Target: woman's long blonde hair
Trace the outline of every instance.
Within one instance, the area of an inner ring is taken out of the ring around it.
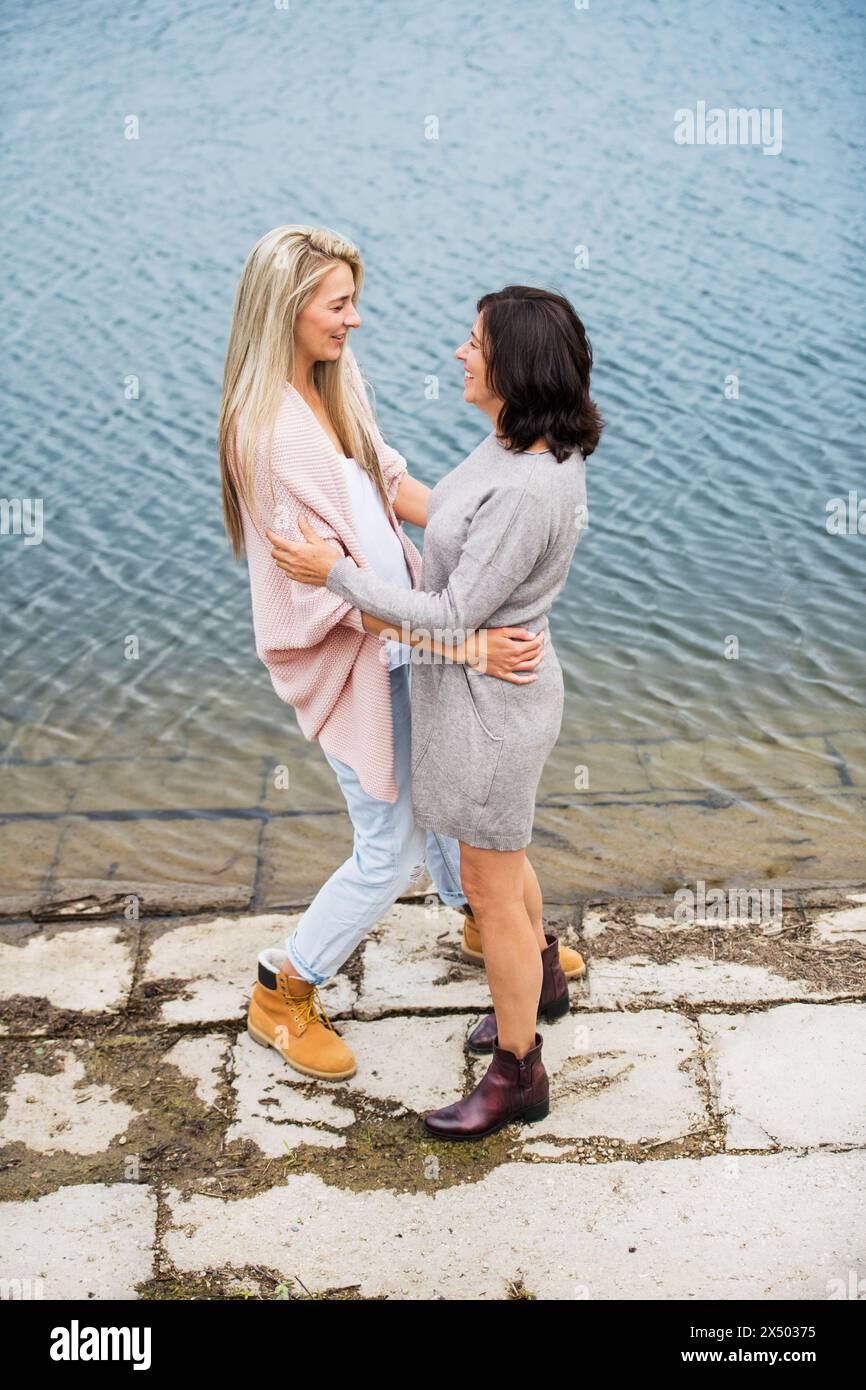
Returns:
[[[260,238],[248,256],[236,292],[232,324],[226,355],[218,434],[224,522],[236,559],[243,552],[242,498],[254,520],[258,515],[255,451],[262,434],[269,440],[266,455],[269,461],[274,425],[286,382],[292,382],[295,356],[294,331],[296,318],[311,299],[324,276],[342,260],[351,269],[355,285],[353,302],[357,303],[363,281],[363,265],[359,251],[351,242],[329,229],[290,224],[273,229]],[[370,475],[388,513],[390,508],[380,466],[361,404],[350,383],[345,354],[349,352],[348,342],[339,360],[315,362],[312,378],[344,449]]]

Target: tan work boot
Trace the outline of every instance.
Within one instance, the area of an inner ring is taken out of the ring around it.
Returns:
[[[316,984],[285,973],[277,968],[272,957],[285,959],[285,952],[269,949],[261,953],[258,960],[258,979],[253,989],[248,1010],[248,1034],[260,1045],[274,1047],[292,1068],[308,1076],[326,1080],[343,1080],[355,1074],[356,1064],[354,1054],[337,1033],[324,1011]]]
[[[461,954],[465,960],[475,964],[483,964],[483,952],[481,946],[481,935],[468,904],[457,909],[465,916]],[[586,965],[580,953],[573,949],[560,943],[559,948],[559,960],[565,979],[580,978],[586,974]]]

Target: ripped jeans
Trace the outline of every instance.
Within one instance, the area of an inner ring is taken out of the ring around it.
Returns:
[[[321,749],[336,773],[354,829],[354,852],[323,885],[283,945],[300,976],[319,985],[333,976],[366,935],[426,865],[441,900],[449,906],[459,907],[468,902],[460,881],[460,856],[458,840],[415,825],[411,793],[411,662],[390,670],[395,777],[399,796],[395,803],[375,799],[364,791],[354,770]]]

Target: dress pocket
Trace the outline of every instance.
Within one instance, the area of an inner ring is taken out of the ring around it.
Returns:
[[[425,701],[426,726],[423,730],[413,710],[413,746],[412,775],[419,801],[434,808],[436,813],[452,815],[457,823],[466,824],[472,808],[486,805],[504,744],[506,707],[504,684],[456,663],[438,668],[438,679],[429,704]]]
[[[447,763],[450,775],[456,787],[475,804],[482,806],[487,803],[504,743],[505,715],[505,687],[493,678],[481,675],[462,664],[458,669],[460,679],[455,681],[455,704],[449,711],[447,730]]]
[[[506,705],[505,683],[496,678],[481,674],[465,664],[459,667],[463,674],[471,709],[486,735],[492,740],[501,741],[504,734]]]

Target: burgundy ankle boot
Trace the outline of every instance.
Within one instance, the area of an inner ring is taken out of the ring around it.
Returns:
[[[549,1113],[549,1083],[542,1059],[542,1036],[536,1032],[533,1048],[521,1059],[498,1046],[498,1036],[494,1037],[492,1061],[482,1080],[471,1094],[456,1103],[428,1113],[421,1121],[422,1128],[428,1136],[440,1139],[473,1140],[487,1137],[513,1121],[532,1122],[543,1118]]]
[[[541,952],[542,966],[542,982],[537,1014],[537,1018],[544,1017],[548,1022],[569,1012],[570,1002],[567,981],[560,962],[558,940],[554,934],[544,933],[548,946]],[[466,1039],[464,1046],[470,1052],[483,1054],[492,1052],[497,1030],[496,1014],[492,1012],[483,1019]]]

